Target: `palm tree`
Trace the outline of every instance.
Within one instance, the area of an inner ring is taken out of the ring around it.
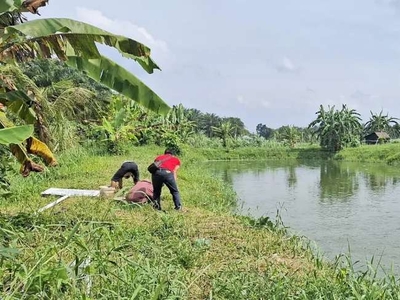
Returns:
[[[236,138],[243,135],[246,131],[245,126],[243,122],[240,118],[234,117],[226,117],[228,118],[223,118],[222,121],[223,122],[227,121],[231,123],[233,128],[233,134],[234,138]]]
[[[391,131],[392,126],[394,125],[398,125],[397,118],[389,117],[388,114],[384,115],[383,116],[383,111],[379,111],[381,112],[379,114],[375,114],[371,111],[370,110],[371,115],[370,119],[365,125],[365,130],[366,134],[369,134],[373,132],[380,131],[387,131],[385,132]]]
[[[213,137],[214,130],[212,129],[215,127],[219,127],[221,123],[221,118],[216,115],[217,114],[211,113],[206,113],[202,116],[200,124],[200,129],[209,137]]]
[[[6,65],[22,63],[34,58],[47,59],[56,57],[71,66],[79,70],[85,71],[88,76],[114,90],[132,99],[147,108],[159,113],[167,113],[169,109],[168,105],[156,94],[136,77],[125,69],[109,59],[101,55],[97,44],[104,44],[115,48],[125,57],[134,60],[141,65],[143,69],[150,73],[159,68],[150,56],[150,49],[144,45],[134,40],[108,32],[94,26],[73,20],[60,18],[39,19],[28,22],[21,12],[38,13],[38,8],[45,6],[49,0],[9,0],[0,2],[0,65]],[[39,106],[37,99],[39,93],[34,89],[25,89],[19,85],[17,81],[12,81],[9,76],[0,74],[0,101],[9,111],[28,123],[43,122],[38,120],[32,107]],[[27,148],[21,144],[12,144],[12,152],[22,164],[23,174],[28,175],[31,170],[40,171],[40,167],[32,162],[28,155],[29,150],[36,149],[38,140],[32,138],[31,147]],[[3,112],[0,128],[13,126],[5,117]],[[48,154],[45,145],[41,145],[41,149]],[[55,164],[53,159],[50,163]]]

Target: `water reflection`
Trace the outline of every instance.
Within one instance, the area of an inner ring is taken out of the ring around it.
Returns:
[[[384,192],[387,186],[397,186],[400,182],[400,171],[386,165],[374,165],[355,163],[347,163],[335,161],[327,161],[323,162],[307,161],[300,162],[296,161],[283,162],[279,161],[249,161],[243,162],[234,161],[230,162],[213,162],[212,171],[218,176],[228,183],[233,185],[235,175],[245,174],[257,177],[257,178],[264,177],[266,181],[271,181],[268,177],[272,174],[279,176],[284,176],[287,188],[292,190],[297,188],[298,182],[298,172],[303,173],[305,170],[308,174],[318,172],[320,173],[310,175],[318,178],[318,184],[313,188],[317,188],[320,201],[326,203],[330,203],[351,201],[358,194],[361,184],[367,189],[374,193]]]
[[[383,254],[382,260],[388,267],[392,264],[400,271],[400,247],[398,215],[400,215],[400,202],[398,198],[400,191],[400,169],[378,164],[347,163],[334,161],[319,162],[315,161],[305,161],[301,162],[293,161],[285,162],[279,161],[253,162],[213,162],[210,169],[228,183],[233,185],[241,202],[238,205],[238,211],[243,214],[250,214],[256,217],[267,216],[274,218],[278,208],[284,224],[297,233],[304,235],[317,242],[327,256],[332,257],[341,253],[347,253],[350,244],[353,257],[363,262],[369,259],[374,255],[377,257]]]
[[[289,188],[293,188],[296,187],[297,182],[296,167],[297,166],[291,165],[288,168],[287,183]]]
[[[357,191],[359,187],[359,181],[356,172],[345,165],[341,164],[337,162],[322,162],[320,169],[320,197],[321,201],[333,202],[338,201],[349,201],[351,198]]]

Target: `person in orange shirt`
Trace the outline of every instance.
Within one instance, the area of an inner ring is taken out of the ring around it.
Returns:
[[[153,198],[154,208],[161,211],[161,205],[160,198],[163,184],[165,184],[168,188],[172,196],[175,207],[175,210],[182,210],[182,206],[179,192],[176,180],[177,178],[177,171],[181,164],[180,160],[174,155],[174,151],[170,149],[166,149],[163,155],[160,155],[155,158],[155,161],[162,161],[157,171],[152,174],[152,182],[154,191]]]

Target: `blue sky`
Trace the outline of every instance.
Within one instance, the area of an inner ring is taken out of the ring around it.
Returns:
[[[400,118],[400,0],[339,0],[333,1],[309,0],[245,0],[171,0],[167,1],[143,0],[122,0],[111,2],[88,0],[71,0],[67,2],[51,0],[48,6],[40,9],[41,17],[65,17],[83,21],[97,26],[109,31],[131,37],[149,46],[152,50],[152,55],[163,71],[148,75],[133,62],[122,58],[118,53],[105,49],[106,54],[137,75],[170,105],[181,103],[187,107],[224,116],[240,117],[250,131],[255,131],[256,124],[261,123],[273,128],[285,125],[306,126],[312,121],[319,106],[346,104],[360,112],[365,121],[370,117],[370,110],[378,113],[382,110],[391,116]]]

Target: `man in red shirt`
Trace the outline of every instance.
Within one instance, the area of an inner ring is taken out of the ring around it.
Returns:
[[[173,198],[175,210],[182,210],[182,207],[180,199],[180,194],[177,185],[176,181],[177,177],[177,171],[181,164],[180,160],[174,155],[174,151],[170,149],[166,149],[163,155],[157,156],[154,161],[161,161],[159,168],[156,172],[152,174],[152,181],[154,192],[153,196],[155,209],[161,210],[160,195],[161,197],[162,186],[165,184],[168,188]]]

